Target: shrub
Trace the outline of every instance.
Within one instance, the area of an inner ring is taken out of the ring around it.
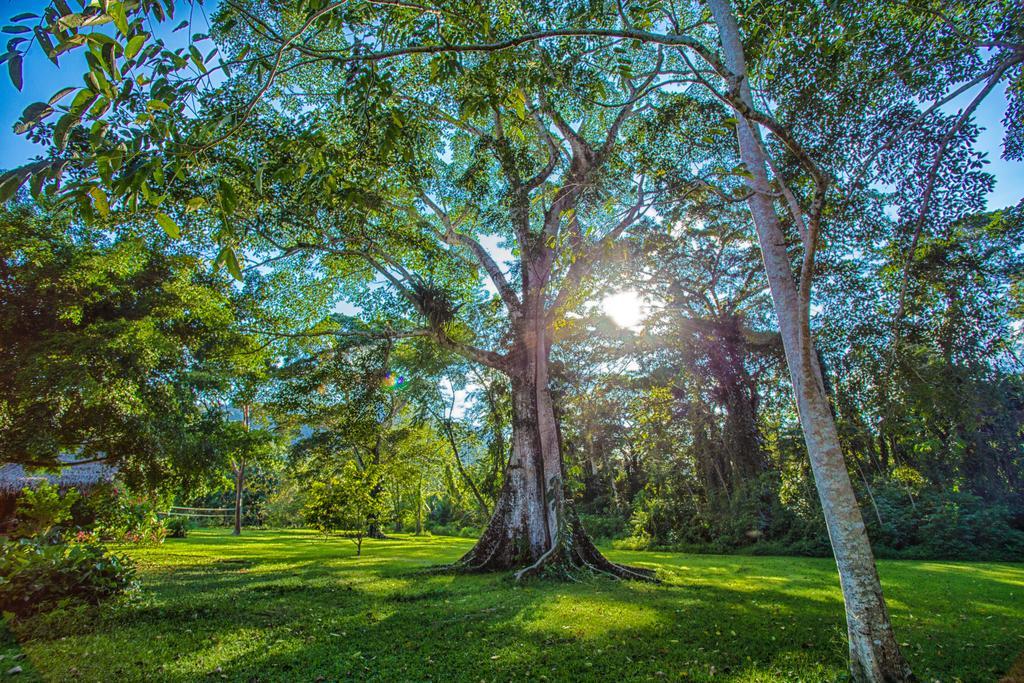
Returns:
[[[0,547],[0,610],[24,616],[51,609],[59,605],[80,602],[95,604],[108,597],[125,592],[135,585],[135,567],[127,558],[109,553],[103,546],[95,543],[47,543],[43,538],[8,541]]]
[[[326,480],[314,482],[309,491],[304,512],[307,523],[326,536],[335,534],[350,538],[356,546],[357,556],[361,555],[362,541],[373,525],[384,517],[384,501],[373,493],[378,481],[372,472],[360,471],[353,462],[347,462],[338,476]]]
[[[650,549],[650,540],[649,536],[638,536],[634,535],[621,539],[612,541],[612,548],[619,550],[628,550],[633,551]]]
[[[456,537],[463,538],[478,538],[482,532],[480,528],[466,525],[455,522],[447,524],[434,524],[430,526],[428,531],[431,535]]]
[[[275,528],[288,528],[299,527],[304,524],[303,509],[306,503],[306,497],[307,493],[304,487],[291,478],[285,480],[280,489],[271,493],[264,504],[265,521],[268,526]]]
[[[902,483],[884,482],[874,490],[874,508],[867,504],[864,509],[865,520],[877,556],[910,559],[962,559],[995,561],[1004,560],[1015,561],[1024,553],[1024,533],[1014,527],[1014,511],[1006,501],[987,500],[967,492],[923,489],[912,498]]]
[[[150,500],[142,496],[134,495],[123,489],[115,486],[111,486],[90,496],[90,504],[97,514],[95,530],[105,540],[126,543],[161,543],[166,535],[167,530],[164,523],[158,518],[156,505]]]
[[[32,537],[49,535],[63,523],[71,519],[71,508],[81,495],[73,489],[69,490],[62,495],[56,485],[44,480],[35,487],[27,487],[22,490],[17,509],[18,525],[15,531],[15,537]]]
[[[627,535],[626,522],[621,516],[613,514],[603,515],[580,513],[580,520],[586,530],[593,539],[601,541],[624,539]]]
[[[171,538],[186,538],[191,527],[191,525],[187,518],[183,517],[171,517],[165,521],[165,525],[167,532],[167,536]]]

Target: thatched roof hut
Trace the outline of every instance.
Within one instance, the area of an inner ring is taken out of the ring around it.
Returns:
[[[101,462],[84,462],[77,465],[75,455],[64,455],[59,458],[63,466],[59,473],[29,472],[21,465],[7,464],[0,466],[0,527],[13,516],[16,497],[23,488],[37,484],[45,480],[55,484],[61,491],[73,488],[85,491],[97,485],[111,481],[117,473],[117,468],[109,466]]]

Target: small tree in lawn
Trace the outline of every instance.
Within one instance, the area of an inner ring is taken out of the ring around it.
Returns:
[[[304,512],[306,522],[326,536],[334,534],[349,538],[356,544],[357,556],[361,556],[361,546],[363,538],[368,535],[371,524],[383,516],[386,506],[381,496],[373,494],[378,482],[375,473],[369,470],[360,471],[354,462],[348,461],[339,474],[326,480],[313,483]]]

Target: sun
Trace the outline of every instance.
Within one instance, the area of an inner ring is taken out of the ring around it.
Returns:
[[[647,317],[647,308],[637,291],[629,290],[613,294],[604,298],[600,304],[602,311],[620,327],[625,328],[637,328]]]

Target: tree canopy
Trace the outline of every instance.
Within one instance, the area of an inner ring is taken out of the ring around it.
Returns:
[[[614,512],[648,542],[758,543],[765,535],[813,550],[824,545],[824,530],[837,561],[848,617],[851,673],[856,680],[910,680],[910,670],[893,635],[867,532],[890,540],[928,534],[891,526],[903,496],[915,512],[930,482],[937,510],[967,491],[1020,509],[1019,207],[988,211],[993,180],[978,145],[978,107],[1003,87],[1007,91],[1003,157],[1020,161],[1024,25],[1015,2],[972,0],[951,7],[928,1],[799,3],[635,2],[439,3],[223,1],[212,16],[192,11],[178,25],[173,1],[98,2],[75,8],[55,0],[42,13],[18,15],[4,60],[20,88],[25,54],[32,48],[58,62],[70,53],[85,55],[85,84],[61,88],[47,103],[31,103],[17,128],[47,145],[47,154],[0,177],[0,199],[26,190],[37,202],[74,215],[60,237],[93,230],[82,248],[104,249],[100,270],[119,260],[119,287],[183,253],[202,254],[242,283],[237,292],[205,274],[212,284],[163,316],[214,314],[217,293],[246,305],[246,339],[270,357],[275,421],[304,431],[291,451],[296,461],[327,476],[338,467],[374,479],[368,498],[379,506],[391,484],[399,500],[416,477],[417,520],[422,509],[424,467],[383,472],[391,454],[432,453],[424,461],[447,463],[447,491],[468,493],[485,525],[477,545],[457,565],[465,571],[517,568],[517,577],[582,571],[651,579],[648,571],[609,562],[589,539],[580,508]],[[654,310],[639,331],[611,327],[593,308],[598,299],[614,293],[641,292]],[[469,420],[486,426],[486,457],[465,464],[459,451],[472,440],[453,413],[456,391],[473,391],[481,399]],[[199,403],[191,375],[173,379],[179,416]],[[192,372],[215,357],[199,349],[173,367]],[[156,353],[130,369],[139,377],[170,362]],[[127,333],[145,336],[148,351],[167,340],[133,324]],[[146,229],[148,242],[123,238],[126,224]],[[99,395],[102,410],[127,403],[123,396]],[[402,391],[384,383],[396,373],[410,378]],[[118,289],[104,280],[101,296],[117,300]],[[158,399],[139,389],[137,401],[152,408]],[[89,418],[116,424],[126,412]],[[210,344],[209,330],[184,342]],[[455,458],[434,460],[440,444]]]

